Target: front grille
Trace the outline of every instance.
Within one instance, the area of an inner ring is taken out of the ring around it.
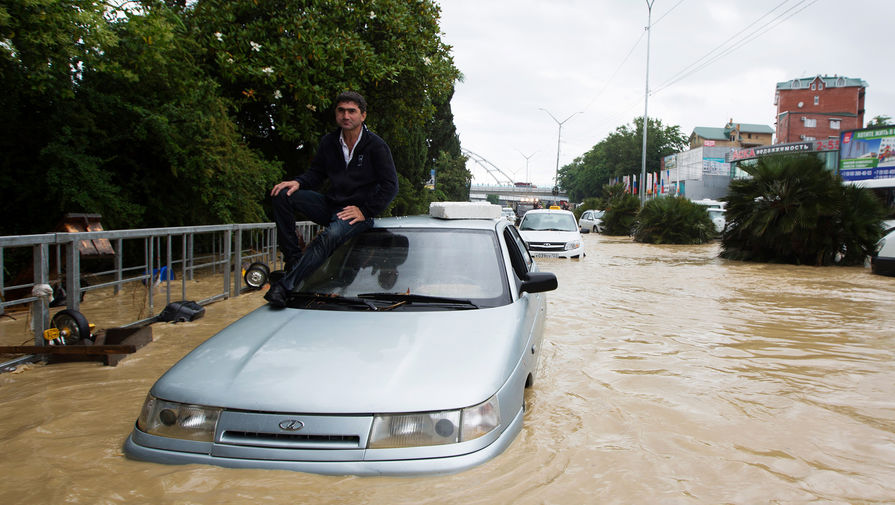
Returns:
[[[565,246],[565,242],[552,242],[548,243],[540,242],[529,242],[529,249],[532,251],[555,252],[560,252],[564,250]]]
[[[306,450],[356,450],[365,448],[372,423],[372,415],[318,415],[251,412],[224,410],[221,415],[217,425],[216,442],[225,446],[248,448],[264,448]],[[283,423],[298,427],[294,431],[282,428]]]
[[[240,445],[275,446],[281,445],[306,444],[346,447],[357,448],[360,442],[360,437],[352,435],[331,435],[297,434],[267,433],[236,431],[224,431],[221,438],[221,442]]]

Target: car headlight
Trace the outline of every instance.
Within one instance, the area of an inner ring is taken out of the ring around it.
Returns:
[[[581,246],[580,245],[580,241],[570,241],[572,242],[567,242],[565,245],[564,250],[572,250],[576,249]]]
[[[873,254],[875,256],[877,256],[881,250],[882,250],[886,243],[886,238],[884,237],[879,240],[876,245],[875,250]]]
[[[215,428],[221,409],[201,406],[184,404],[162,400],[148,395],[137,422],[137,426],[141,431],[154,435],[172,438],[209,442],[213,441]]]
[[[374,416],[368,447],[372,449],[412,447],[451,444],[470,440],[483,436],[499,426],[500,422],[499,410],[496,395],[481,404],[460,410],[456,410],[403,414],[386,414]]]

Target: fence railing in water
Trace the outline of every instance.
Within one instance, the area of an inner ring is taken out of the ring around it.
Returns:
[[[256,223],[126,230],[92,231],[76,233],[57,233],[0,237],[0,315],[13,306],[30,306],[34,346],[46,345],[42,333],[50,326],[50,306],[45,291],[48,286],[64,287],[66,309],[78,311],[82,296],[89,291],[111,288],[116,296],[124,286],[131,283],[159,284],[164,286],[165,304],[159,308],[152,289],[147,290],[149,317],[133,321],[122,326],[135,326],[154,320],[165,306],[171,302],[173,288],[179,276],[181,301],[187,297],[187,281],[192,280],[196,271],[205,270],[221,277],[220,291],[196,302],[202,305],[240,294],[245,288],[241,269],[253,262],[265,262],[273,271],[282,263],[277,251],[276,231],[274,223]],[[114,254],[94,263],[102,266],[105,270],[89,271],[83,267],[81,245],[92,241],[108,241]],[[307,244],[313,237],[319,227],[311,222],[296,222],[296,231]],[[95,282],[84,282],[87,274]],[[31,256],[30,262],[27,257],[29,247]]]

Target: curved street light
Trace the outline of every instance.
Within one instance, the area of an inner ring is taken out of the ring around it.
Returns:
[[[558,131],[557,150],[556,165],[554,183],[554,188],[558,190],[558,174],[560,155],[560,149],[561,135],[562,125],[569,120],[574,116],[581,113],[582,115],[583,111],[579,111],[572,114],[562,121],[560,121],[550,113],[547,109],[543,108],[538,108],[548,114],[558,125]]]

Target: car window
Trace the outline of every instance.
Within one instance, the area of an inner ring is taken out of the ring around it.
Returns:
[[[507,227],[504,232],[504,235],[510,255],[513,268],[517,278],[522,279],[531,268],[532,264],[532,260],[524,241],[514,227]]]
[[[495,306],[508,303],[509,297],[505,272],[496,235],[493,230],[434,229],[404,229],[396,230],[374,229],[361,234],[342,245],[319,268],[297,287],[298,292],[333,294],[344,296],[356,296],[369,293],[393,293],[458,298],[473,300],[480,306]]]
[[[577,231],[578,227],[573,215],[569,213],[526,213],[520,226],[520,230],[527,231]]]
[[[581,218],[587,220],[593,219],[592,218],[592,212],[590,211],[586,211],[582,214]]]

